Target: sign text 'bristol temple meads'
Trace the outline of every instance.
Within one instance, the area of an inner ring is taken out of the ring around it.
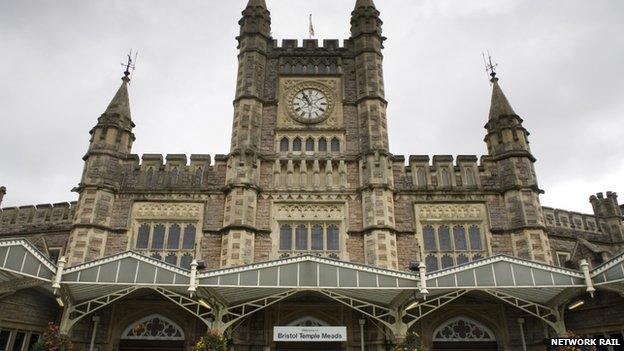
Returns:
[[[351,36],[342,43],[337,40],[276,40],[271,37],[271,17],[264,0],[250,0],[240,19],[238,70],[230,153],[226,155],[132,155],[135,121],[130,114],[129,74],[91,131],[77,202],[5,208],[0,212],[0,350],[25,350],[36,341],[50,320],[72,339],[77,350],[188,350],[208,329],[224,333],[232,342],[232,350],[362,350],[383,350],[403,341],[411,331],[418,333],[424,350],[543,350],[545,338],[565,335],[569,329],[580,335],[621,338],[624,327],[624,224],[615,192],[591,196],[593,215],[543,207],[526,129],[492,73],[491,113],[474,123],[485,123],[486,156],[400,156],[390,153],[384,92],[382,20],[372,0],[357,0],[351,18]]]

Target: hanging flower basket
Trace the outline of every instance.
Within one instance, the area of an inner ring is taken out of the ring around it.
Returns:
[[[193,351],[227,351],[228,347],[228,339],[222,334],[215,330],[210,330],[207,334],[199,339],[194,346]]]
[[[46,330],[43,334],[41,338],[33,347],[33,351],[73,351],[73,346],[68,336],[61,334],[58,326],[51,322],[50,322]]]
[[[560,346],[562,347],[557,347],[552,350],[559,351],[596,351],[596,347],[592,346]],[[580,338],[580,337],[576,335],[573,331],[569,330],[566,334],[565,338]]]
[[[403,343],[394,347],[394,351],[417,351],[420,349],[421,345],[421,339],[419,334],[415,332],[408,332],[408,333]]]

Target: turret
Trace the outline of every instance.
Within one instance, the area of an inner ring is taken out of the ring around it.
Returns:
[[[491,105],[487,124],[485,126],[488,132],[485,138],[489,153],[498,168],[498,183],[500,195],[505,205],[504,209],[507,214],[507,224],[503,227],[491,229],[494,235],[509,236],[506,240],[512,240],[515,255],[523,258],[552,263],[552,259],[541,211],[539,195],[542,191],[539,189],[534,167],[535,159],[530,151],[528,139],[529,132],[522,125],[523,121],[514,110],[500,87],[496,73],[492,70],[491,76],[492,90]]]
[[[590,202],[592,205],[595,216],[599,219],[603,231],[611,235],[611,239],[615,242],[619,242],[624,241],[622,215],[621,207],[619,206],[616,193],[610,191],[606,193],[606,199],[602,193],[599,193],[590,197]]]
[[[6,194],[6,187],[2,186],[0,188],[0,206],[2,203],[3,199]]]

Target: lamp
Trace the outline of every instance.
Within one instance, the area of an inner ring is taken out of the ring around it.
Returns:
[[[568,310],[572,310],[584,304],[586,302],[582,299],[580,299],[575,301],[568,306]]]
[[[212,309],[212,307],[205,299],[201,298],[198,301],[199,304],[208,309]]]

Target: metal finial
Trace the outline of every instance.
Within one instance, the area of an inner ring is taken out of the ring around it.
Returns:
[[[486,71],[491,78],[491,80],[497,79],[496,78],[496,70],[495,70],[498,65],[499,64],[493,64],[491,56],[489,52],[490,51],[486,51],[486,53],[483,53],[482,54],[484,60]],[[487,53],[487,57],[486,59],[486,54]]]
[[[126,68],[125,69],[124,73],[125,77],[129,77],[131,73],[135,70],[136,66],[136,61],[138,54],[138,50],[134,55],[134,60],[132,57],[132,48],[127,56],[127,62],[125,63],[121,63],[121,65]]]

